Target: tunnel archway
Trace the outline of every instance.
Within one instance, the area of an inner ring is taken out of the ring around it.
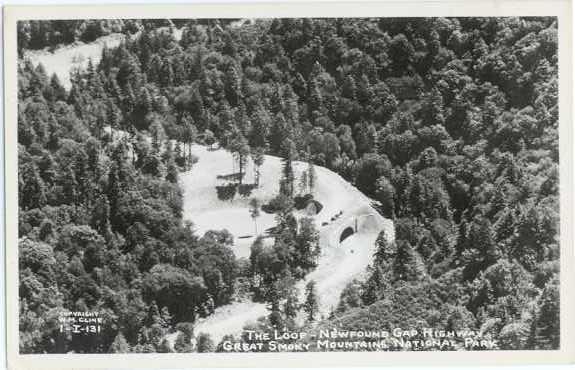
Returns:
[[[342,231],[339,242],[341,243],[342,242],[350,236],[354,234],[355,233],[354,229],[350,226],[349,226]]]

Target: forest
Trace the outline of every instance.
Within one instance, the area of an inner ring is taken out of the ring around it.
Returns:
[[[18,23],[18,130],[20,353],[188,352],[222,350],[209,337],[200,335],[193,347],[194,323],[246,291],[270,305],[270,315],[258,324],[263,328],[295,327],[298,310],[306,311],[306,328],[361,328],[428,327],[447,330],[472,329],[498,339],[501,349],[559,349],[559,188],[557,20],[551,17],[468,18],[404,18],[262,19],[239,22],[231,20],[29,21]],[[318,318],[313,284],[308,284],[305,302],[298,302],[292,285],[315,266],[317,233],[311,223],[298,225],[291,214],[296,200],[291,163],[297,159],[335,171],[369,197],[382,215],[394,221],[396,237],[392,243],[382,234],[366,278],[352,282],[343,292],[337,309],[325,320]],[[247,161],[260,162],[263,153],[283,157],[284,167],[281,190],[273,205],[279,219],[273,248],[263,248],[256,239],[249,260],[235,258],[225,229],[196,235],[192,222],[183,221],[179,172],[193,170],[196,160],[189,150],[192,144],[217,145],[235,154],[241,167]],[[25,59],[25,51],[92,40],[117,31],[128,35],[120,47],[103,50],[101,60],[71,74],[72,89],[66,90],[57,76]],[[57,331],[60,311],[99,311],[106,322],[100,336],[73,336]],[[173,347],[165,337],[176,330],[180,333]]]

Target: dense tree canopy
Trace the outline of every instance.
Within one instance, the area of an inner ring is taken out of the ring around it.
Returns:
[[[22,352],[166,350],[162,335],[176,323],[191,322],[231,299],[239,269],[222,231],[199,237],[182,220],[182,195],[177,183],[178,170],[191,168],[194,160],[189,149],[192,142],[223,146],[238,158],[240,176],[248,159],[261,167],[264,152],[283,157],[283,197],[293,197],[297,192],[291,161],[305,159],[311,168],[301,188],[312,193],[315,180],[314,163],[336,171],[377,202],[382,214],[395,220],[395,241],[391,244],[378,237],[378,252],[366,281],[348,286],[333,320],[340,325],[392,325],[404,313],[396,307],[409,307],[407,320],[442,327],[480,328],[496,319],[490,330],[509,348],[557,348],[558,342],[559,257],[557,24],[554,18],[384,18],[380,19],[277,19],[238,23],[223,20],[125,21],[32,21],[19,23],[19,48],[26,49],[92,39],[111,32],[134,33],[117,48],[103,50],[100,63],[73,73],[70,92],[63,89],[57,77],[23,59],[19,62],[19,143],[20,319]],[[259,276],[258,292],[270,305],[276,324],[294,316],[292,282],[314,267],[317,256],[317,232],[308,220],[294,220],[285,201],[273,247],[264,247],[260,238],[253,244],[249,277]],[[99,342],[55,341],[54,319],[61,308],[98,310],[113,318]],[[203,351],[215,346],[204,335],[198,340]],[[315,319],[312,287],[307,310],[310,319]],[[524,341],[511,340],[519,329],[525,331]],[[181,40],[176,38],[174,28],[182,28]],[[169,138],[184,144],[172,148]]]

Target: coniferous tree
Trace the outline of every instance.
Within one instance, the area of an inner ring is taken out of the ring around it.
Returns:
[[[316,172],[314,164],[312,162],[308,162],[308,170],[307,168],[308,175],[307,175],[309,186],[309,190],[312,195],[315,189],[317,179],[316,178]]]
[[[248,157],[250,153],[250,148],[244,136],[240,133],[236,132],[231,140],[229,144],[229,148],[232,153],[238,164],[239,170],[239,184],[241,185],[243,180],[244,172],[245,167],[247,163]]]
[[[540,298],[540,308],[536,318],[536,327],[535,332],[537,347],[541,349],[545,349],[558,348],[560,343],[559,328],[560,323],[559,296],[558,283],[555,281],[549,283],[543,291]]]
[[[297,264],[305,270],[309,271],[317,265],[317,259],[321,252],[319,244],[319,233],[316,228],[312,218],[302,218],[299,223],[299,231],[296,238]]]
[[[253,220],[254,220],[255,230],[255,234],[256,238],[258,236],[257,219],[260,215],[260,203],[258,199],[253,197],[250,201],[250,215]]]
[[[389,241],[388,234],[384,231],[381,231],[378,236],[375,242],[376,246],[376,252],[374,256],[374,264],[377,266],[388,266],[393,260],[397,252],[397,248],[394,241]]]
[[[287,192],[286,196],[293,197],[294,193],[294,184],[295,178],[293,166],[293,161],[297,158],[297,154],[295,144],[289,139],[284,141],[282,148],[282,179],[285,184]]]
[[[178,180],[178,168],[174,154],[172,150],[172,146],[170,143],[164,156],[166,158],[165,161],[167,163],[166,167],[166,180],[172,183],[176,184]]]
[[[45,184],[40,175],[36,165],[32,164],[27,164],[23,166],[22,174],[19,177],[19,194],[21,194],[22,202],[22,208],[27,209],[42,208],[47,202]]]
[[[312,322],[318,319],[319,303],[316,288],[316,282],[312,280],[306,284],[306,295],[304,303],[304,311],[306,312],[308,321]]]
[[[284,306],[284,313],[287,322],[293,323],[297,316],[299,309],[299,304],[298,293],[295,287],[291,286],[286,294],[286,300]]]
[[[393,219],[395,216],[395,190],[389,180],[384,176],[382,176],[377,180],[375,196],[381,205],[382,214],[386,217]]]
[[[261,148],[256,148],[252,150],[252,158],[254,165],[254,174],[255,178],[254,180],[257,187],[259,187],[261,178],[261,168],[265,160],[265,157]]]
[[[410,281],[415,281],[420,280],[424,277],[425,273],[424,267],[422,262],[416,251],[413,248],[406,240],[397,240],[397,250],[393,262],[392,261],[393,276],[395,280]]]

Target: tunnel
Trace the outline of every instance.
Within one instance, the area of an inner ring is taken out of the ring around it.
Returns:
[[[354,230],[351,226],[344,229],[340,236],[340,243],[344,241],[345,239],[354,234]]]

